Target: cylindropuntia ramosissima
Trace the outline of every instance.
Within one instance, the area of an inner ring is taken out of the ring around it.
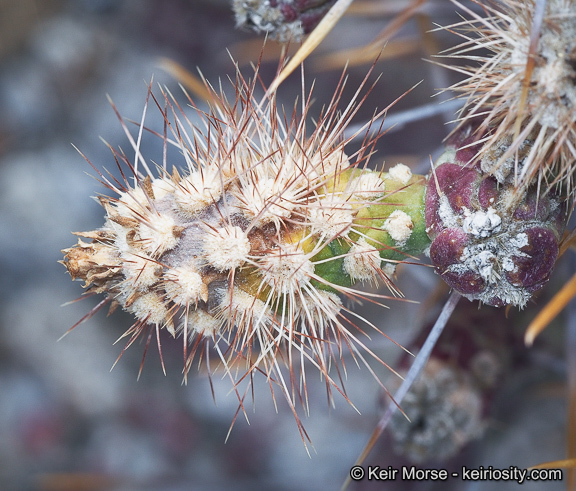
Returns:
[[[186,372],[195,356],[212,342],[234,385],[260,371],[281,388],[292,405],[306,393],[306,384],[300,383],[305,363],[318,368],[330,390],[342,391],[336,366],[343,364],[343,352],[349,348],[355,359],[368,364],[363,351],[376,358],[361,339],[362,329],[375,327],[358,315],[350,314],[342,299],[382,301],[385,295],[364,293],[353,285],[359,282],[385,283],[396,294],[391,278],[397,262],[419,255],[430,244],[425,229],[424,202],[426,179],[400,163],[386,172],[366,168],[374,141],[367,138],[361,150],[349,156],[344,151],[343,131],[358,109],[353,100],[341,113],[336,110],[344,83],[312,132],[308,135],[306,122],[309,105],[304,103],[303,115],[287,117],[276,108],[274,97],[263,101],[254,99],[255,86],[237,77],[236,98],[232,103],[212,90],[215,103],[209,113],[196,109],[204,127],[192,124],[175,100],[166,93],[158,105],[170,133],[162,139],[180,152],[183,166],[169,171],[166,160],[155,176],[141,156],[131,165],[123,154],[114,153],[133,176],[122,181],[100,174],[101,179],[115,195],[98,198],[107,215],[102,229],[82,233],[76,246],[64,250],[64,264],[73,278],[84,280],[87,293],[103,293],[111,307],[120,306],[138,318],[126,334],[129,346],[150,327],[183,336]]]
[[[551,194],[541,198],[531,189],[519,198],[512,183],[500,183],[482,171],[482,162],[474,160],[473,133],[465,128],[453,137],[428,180],[400,163],[386,172],[367,169],[366,163],[373,141],[369,139],[355,155],[347,156],[341,136],[356,110],[352,102],[341,115],[336,110],[342,87],[309,136],[306,132],[307,103],[300,117],[282,118],[272,97],[264,104],[254,99],[254,87],[239,78],[235,103],[211,91],[217,105],[208,113],[197,110],[205,128],[191,125],[185,113],[167,93],[163,105],[155,100],[172,135],[162,138],[181,152],[185,168],[169,172],[166,160],[155,176],[135,146],[138,158],[132,165],[123,154],[116,153],[117,160],[124,162],[134,177],[120,181],[101,175],[103,182],[117,195],[98,198],[107,213],[102,229],[81,233],[77,245],[65,250],[64,264],[73,278],[83,280],[88,293],[103,293],[112,308],[119,306],[136,315],[137,321],[126,333],[128,347],[151,326],[183,337],[186,373],[195,355],[213,343],[225,368],[244,366],[240,371],[227,370],[235,383],[258,370],[276,382],[293,405],[301,387],[293,368],[308,362],[323,374],[329,389],[342,390],[329,369],[343,362],[343,346],[368,365],[362,350],[375,357],[359,337],[359,323],[370,323],[350,312],[341,299],[391,298],[362,292],[353,285],[359,282],[384,283],[396,294],[391,278],[396,263],[429,250],[435,268],[450,286],[471,299],[498,306],[508,304],[522,306],[547,281],[556,259],[565,216],[560,201]],[[288,365],[289,377],[285,376],[283,365]]]
[[[365,298],[369,295],[354,287],[357,282],[385,283],[394,291],[391,277],[395,263],[428,249],[436,270],[451,287],[468,297],[495,306],[510,304],[522,307],[548,279],[555,262],[566,215],[559,196],[532,186],[534,162],[541,157],[546,163],[538,182],[564,182],[570,192],[573,127],[552,128],[535,117],[520,123],[519,138],[512,138],[512,123],[498,112],[504,108],[497,84],[484,95],[462,84],[463,91],[491,110],[477,133],[470,132],[469,118],[480,112],[479,105],[468,112],[427,181],[400,164],[383,173],[366,168],[372,142],[368,139],[362,149],[349,157],[344,150],[343,132],[356,111],[352,102],[340,115],[335,108],[341,96],[341,87],[310,136],[306,131],[308,104],[304,104],[303,115],[286,118],[276,108],[274,97],[257,102],[253,85],[237,80],[237,98],[232,102],[212,91],[216,103],[210,112],[196,111],[205,127],[193,126],[175,101],[164,93],[165,103],[157,103],[171,135],[162,140],[182,152],[184,168],[169,170],[166,160],[157,174],[151,172],[135,144],[138,157],[133,164],[116,152],[133,176],[120,181],[101,176],[115,196],[99,198],[106,211],[106,224],[99,230],[77,234],[92,242],[81,241],[65,251],[64,263],[73,278],[82,279],[89,293],[103,293],[111,307],[120,306],[138,318],[126,334],[130,346],[149,326],[182,335],[187,373],[195,356],[212,342],[234,385],[260,371],[279,386],[291,404],[306,394],[303,371],[305,363],[318,368],[330,389],[341,390],[333,368],[343,363],[343,347],[367,365],[362,349],[374,356],[357,335],[363,317],[349,312],[341,300]],[[564,146],[550,146],[551,135],[560,136]],[[562,75],[573,70],[571,50]],[[496,30],[502,20],[497,16],[487,32]],[[494,128],[503,120],[507,125],[507,133]]]

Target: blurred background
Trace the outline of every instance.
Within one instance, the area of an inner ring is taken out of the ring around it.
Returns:
[[[288,406],[281,399],[275,408],[266,381],[255,379],[254,405],[247,405],[249,421],[240,413],[226,442],[237,408],[237,399],[219,373],[212,375],[213,392],[205,370],[192,371],[187,385],[183,385],[181,343],[166,336],[162,340],[167,373],[163,375],[157,350],[150,348],[140,380],[136,380],[145,346],[133,346],[110,371],[124,344],[113,344],[133,322],[129,314],[100,312],[59,341],[60,337],[98,302],[92,298],[62,306],[83,293],[62,267],[60,250],[77,242],[71,231],[93,230],[103,224],[102,208],[91,198],[104,190],[75,146],[100,170],[115,168],[113,157],[102,140],[130,151],[130,146],[107,99],[108,94],[125,118],[140,121],[150,80],[178,92],[178,81],[163,69],[161,59],[172,59],[194,74],[198,68],[214,85],[234,75],[233,57],[248,77],[262,52],[261,76],[268,85],[277,71],[280,48],[271,40],[262,51],[263,37],[237,29],[228,0],[0,0],[0,489],[30,490],[339,489],[388,403],[374,377],[348,359],[347,392],[358,412],[341,397],[329,408],[323,381],[309,375],[310,415],[299,413],[313,444],[308,455]],[[422,81],[389,111],[390,120],[398,123],[380,139],[372,164],[389,166],[401,162],[424,174],[450,128],[454,103],[428,117],[429,105],[448,98],[432,94],[456,81],[455,74],[423,61],[456,41],[447,31],[428,32],[436,26],[458,22],[456,7],[446,0],[425,2],[395,30],[389,28],[412,1],[358,1],[304,66],[307,88],[315,81],[313,114],[319,112],[335,90],[346,59],[352,59],[343,104],[355,91],[386,41],[369,81],[376,84],[357,117],[359,124]],[[461,301],[445,345],[460,346],[461,332],[474,347],[471,356],[489,351],[493,380],[480,390],[483,436],[460,448],[454,457],[417,464],[436,468],[528,466],[563,457],[566,437],[566,367],[564,351],[564,318],[559,318],[530,351],[521,344],[524,327],[575,268],[564,257],[549,286],[524,312],[508,312]],[[448,295],[423,259],[422,265],[403,265],[398,272],[398,286],[413,303],[391,300],[387,310],[355,306],[393,340],[416,350]],[[354,483],[350,489],[515,489],[515,483],[409,482]],[[377,444],[367,463],[384,467],[408,465],[409,458],[388,434]],[[387,364],[403,367],[410,363],[397,346],[374,334],[369,345]],[[278,99],[290,109],[301,92],[301,74],[294,74],[279,88]],[[380,37],[380,45],[368,63],[342,50],[365,47]],[[160,161],[159,140],[149,139],[142,146],[145,157]],[[396,383],[384,367],[374,367],[384,383]],[[147,121],[159,125],[159,115],[151,109]],[[542,489],[541,484],[529,482],[522,489]],[[549,482],[545,489],[563,489],[562,484]]]

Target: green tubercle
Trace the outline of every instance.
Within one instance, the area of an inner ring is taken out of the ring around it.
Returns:
[[[365,235],[369,244],[380,250],[381,259],[398,260],[405,260],[409,256],[418,256],[429,246],[430,241],[426,233],[424,199],[425,201],[426,177],[413,174],[408,183],[404,184],[394,179],[385,179],[386,185],[386,194],[383,199],[371,206],[361,208],[356,216],[355,223],[361,226],[354,228],[359,232],[350,234],[352,239],[356,240],[359,234]],[[400,211],[409,216],[412,224],[412,230],[408,238],[404,241],[393,238],[394,232],[389,231],[393,226],[385,223],[395,211]]]
[[[426,185],[426,177],[418,175],[412,175],[405,166],[401,166],[404,172],[398,172],[398,168],[393,168],[390,173],[353,169],[347,170],[326,184],[324,192],[342,195],[352,207],[354,216],[351,226],[345,233],[328,243],[311,259],[315,266],[315,273],[328,283],[346,287],[352,285],[359,279],[364,279],[360,273],[356,274],[352,270],[354,261],[344,258],[354,256],[362,261],[369,253],[369,249],[374,247],[378,252],[381,260],[400,261],[422,254],[430,244],[426,231],[424,205]],[[379,183],[368,189],[353,185],[360,178],[365,182]],[[334,290],[327,284],[315,280],[316,287],[328,290]],[[318,241],[310,240],[308,244],[309,251],[318,246]],[[383,192],[376,192],[378,186]]]
[[[345,272],[344,265],[344,258],[351,248],[351,244],[342,239],[335,239],[329,243],[316,255],[311,259],[315,266],[315,273],[329,283],[335,284],[341,286],[347,287],[352,286],[354,282],[350,276]],[[327,284],[314,279],[313,278],[312,283],[315,287],[330,291],[336,291]]]

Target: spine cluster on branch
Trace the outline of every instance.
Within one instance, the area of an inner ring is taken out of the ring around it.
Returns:
[[[373,141],[368,141],[352,156],[345,155],[342,133],[357,107],[352,101],[341,113],[336,111],[339,93],[309,135],[306,126],[308,103],[300,115],[283,116],[272,99],[263,102],[253,97],[254,86],[238,79],[236,99],[230,105],[225,96],[212,93],[217,103],[210,112],[196,111],[205,126],[191,125],[184,111],[167,94],[162,104],[156,102],[172,135],[164,135],[164,142],[178,149],[182,161],[169,172],[167,162],[154,176],[141,156],[132,164],[118,153],[119,164],[133,174],[122,181],[100,176],[114,195],[98,198],[107,216],[102,229],[77,234],[84,238],[65,252],[64,264],[73,278],[83,280],[88,293],[104,293],[111,304],[133,313],[138,320],[127,333],[129,346],[150,326],[183,336],[187,371],[196,353],[211,340],[234,383],[257,371],[264,373],[293,399],[301,386],[293,366],[307,362],[319,369],[329,388],[340,387],[330,368],[342,364],[345,349],[365,363],[361,328],[376,328],[348,311],[342,299],[368,298],[353,286],[358,282],[384,283],[396,294],[391,278],[396,262],[421,253],[428,245],[424,214],[425,180],[400,163],[387,172],[369,170],[365,165]],[[372,301],[389,298],[373,293]]]
[[[547,282],[559,254],[559,245],[567,217],[565,200],[574,193],[573,173],[576,156],[576,12],[574,0],[529,1],[485,8],[487,17],[476,16],[450,28],[465,40],[446,55],[476,62],[476,66],[459,68],[468,78],[451,88],[467,99],[458,126],[427,180],[400,163],[385,172],[367,168],[375,140],[367,135],[359,150],[348,156],[344,132],[359,107],[361,87],[344,110],[338,110],[344,87],[344,78],[310,133],[307,123],[311,96],[304,94],[301,112],[276,108],[275,95],[256,98],[255,85],[237,76],[233,101],[208,86],[214,105],[204,112],[189,99],[199,124],[194,123],[173,97],[163,92],[162,101],[151,96],[165,121],[164,135],[157,133],[163,146],[177,150],[180,162],[166,158],[154,173],[140,151],[140,140],[131,139],[136,155],[132,163],[122,152],[113,151],[123,179],[99,174],[111,195],[98,198],[105,211],[105,223],[101,229],[79,233],[78,244],[65,250],[63,263],[72,277],[83,281],[87,294],[104,294],[112,309],[120,306],[138,319],[125,334],[128,347],[145,332],[165,330],[183,339],[185,371],[213,345],[234,388],[260,371],[273,387],[278,386],[290,403],[307,402],[305,364],[318,369],[330,394],[341,389],[345,352],[372,370],[365,353],[382,363],[363,342],[364,329],[379,330],[360,315],[349,310],[346,301],[369,300],[377,303],[398,294],[391,279],[396,263],[428,251],[434,267],[448,285],[470,299],[496,306],[522,306]],[[334,1],[234,1],[239,22],[274,32],[276,15],[282,35],[292,16],[300,29],[319,21]],[[358,283],[386,284],[392,296],[364,292],[354,285]],[[388,107],[365,125],[367,131]],[[488,55],[475,53],[479,49],[491,51]]]
[[[576,6],[575,0],[475,1],[484,11],[485,15],[475,13],[453,0],[465,13],[467,20],[446,28],[462,37],[462,43],[444,53],[445,57],[470,62],[467,66],[446,66],[465,75],[464,79],[450,88],[464,99],[465,103],[461,113],[461,128],[473,124],[482,136],[482,146],[478,148],[480,156],[499,156],[483,163],[483,170],[495,176],[499,182],[512,179],[516,188],[522,193],[535,184],[543,191],[554,189],[567,196],[573,195],[576,157]]]

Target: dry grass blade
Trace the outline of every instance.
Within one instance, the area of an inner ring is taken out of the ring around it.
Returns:
[[[538,314],[528,327],[526,331],[524,339],[526,346],[532,346],[535,339],[550,323],[566,306],[576,295],[576,273],[550,301],[546,306],[542,308]]]
[[[403,3],[405,4],[410,2],[384,2],[376,0],[367,0],[363,1],[361,0],[355,2],[348,10],[349,15],[374,17],[376,15],[392,15],[397,13],[401,8]]]
[[[566,459],[547,462],[532,466],[528,469],[544,469],[565,468],[576,469],[576,458],[569,458],[571,459]]]
[[[292,55],[297,51],[297,47],[294,43],[288,46],[273,42],[266,42],[263,46],[262,37],[236,42],[230,47],[230,52],[232,57],[239,66],[250,66],[254,59],[260,59],[263,64],[269,62],[277,64],[279,60]]]
[[[214,97],[212,92],[207,87],[206,83],[201,77],[197,77],[184,67],[175,61],[168,58],[160,58],[159,63],[161,68],[171,75],[193,94],[202,100],[207,101],[219,107],[221,107],[218,100]]]
[[[408,7],[404,9],[367,45],[355,48],[340,51],[323,56],[315,65],[320,69],[331,69],[340,67],[348,63],[352,66],[371,62],[373,59],[378,58],[385,45],[386,47],[386,58],[392,58],[412,53],[417,51],[421,42],[417,40],[405,40],[389,43],[388,41],[410,18],[416,14],[418,10],[427,0],[414,0]]]
[[[267,92],[268,95],[272,94],[285,79],[303,62],[328,34],[343,15],[353,0],[338,0],[302,45],[293,57],[275,79],[270,86]]]
[[[354,66],[370,63],[376,58],[380,60],[397,58],[417,52],[420,46],[420,41],[416,40],[401,40],[387,43],[384,50],[381,44],[371,44],[347,50],[343,50],[320,57],[314,64],[315,69],[320,71],[340,68],[345,65]]]
[[[37,488],[41,491],[94,491],[100,489],[112,489],[118,487],[122,484],[121,479],[104,474],[92,473],[49,473],[41,474],[37,479]]]
[[[567,489],[576,489],[576,406],[576,377],[573,371],[571,371],[569,377],[569,381],[568,385],[569,389],[568,427],[567,436],[567,454],[569,458],[563,462],[570,462],[567,480]],[[574,361],[571,359],[570,367],[574,365]],[[575,358],[573,354],[571,358]]]
[[[395,17],[385,29],[377,36],[373,42],[375,44],[381,44],[392,37],[413,15],[415,15],[418,10],[427,0],[414,0],[411,5],[402,11],[399,15]]]

